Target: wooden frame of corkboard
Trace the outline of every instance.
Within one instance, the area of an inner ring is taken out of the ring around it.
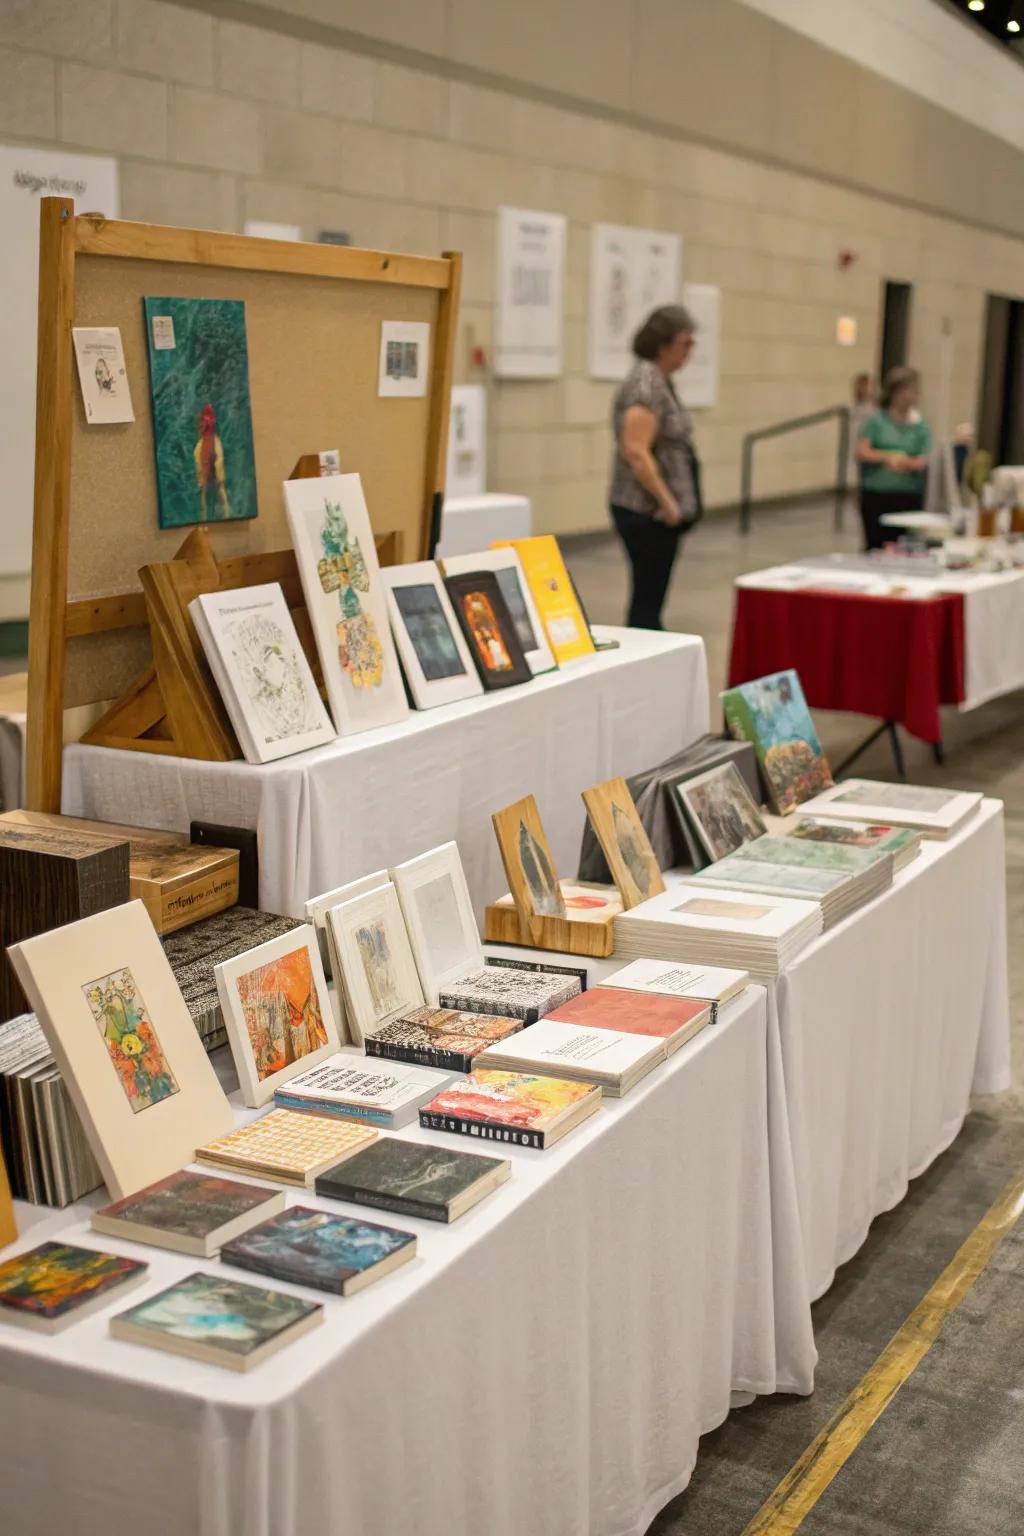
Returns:
[[[43,198],[41,204],[37,402],[26,763],[26,808],[59,812],[65,709],[108,703],[131,692],[152,666],[148,613],[138,571],[173,561],[189,528],[159,528],[143,300],[146,295],[242,299],[246,316],[259,514],[255,519],[206,524],[225,587],[281,579],[292,557],[280,485],[303,456],[338,447],[343,470],[361,473],[382,559],[394,562],[428,557],[437,537],[443,495],[452,363],[462,263],[457,252],[433,258],[106,220],[101,214],[76,214],[70,198]],[[72,337],[74,324],[120,327],[136,419],[125,425],[88,427],[77,382]],[[425,397],[381,399],[376,392],[382,320],[430,322],[430,377]],[[175,750],[157,735],[143,750]]]

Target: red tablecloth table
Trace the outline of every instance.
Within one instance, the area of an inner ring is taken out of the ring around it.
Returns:
[[[796,591],[736,587],[729,683],[733,686],[776,671],[796,668],[809,704],[820,709],[854,712],[901,724],[913,735],[928,743],[941,742],[940,705],[960,703],[964,697],[963,597],[949,594],[921,600],[800,589]]]

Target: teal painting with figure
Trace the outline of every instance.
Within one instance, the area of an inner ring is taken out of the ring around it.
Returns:
[[[257,502],[244,302],[236,300],[146,296],[143,300],[149,361],[160,526],[165,528],[256,517]]]

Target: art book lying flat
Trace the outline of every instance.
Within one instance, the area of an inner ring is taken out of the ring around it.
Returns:
[[[476,1068],[493,1067],[515,1072],[541,1072],[575,1081],[599,1084],[607,1095],[617,1097],[626,1094],[642,1077],[666,1059],[665,1045],[660,1038],[592,1028],[546,1018],[521,1033],[481,1054]]]
[[[802,809],[806,815],[861,822],[883,822],[920,831],[923,836],[940,839],[947,838],[977,812],[983,798],[979,793],[850,778],[803,803]]]
[[[317,1196],[394,1211],[400,1214],[448,1223],[457,1219],[508,1179],[511,1169],[507,1160],[467,1153],[454,1149],[421,1144],[388,1136],[379,1138],[376,1144],[316,1179]]]
[[[334,740],[336,733],[319,694],[279,583],[200,594],[187,606],[246,761],[259,764],[272,761]]]
[[[341,1159],[366,1147],[376,1139],[377,1130],[352,1122],[302,1114],[285,1109],[275,1109],[246,1125],[197,1149],[195,1156],[201,1162],[288,1184],[311,1185],[318,1174]]]
[[[132,1259],[74,1245],[49,1241],[0,1263],[0,1319],[52,1334],[97,1311],[132,1285],[144,1280],[149,1265]]]
[[[493,1013],[521,1019],[524,1024],[532,1024],[562,1003],[579,994],[581,987],[580,977],[542,970],[530,971],[503,965],[484,965],[479,969],[464,975],[440,994],[440,1006],[470,1012]]]
[[[639,993],[597,985],[548,1015],[549,1020],[659,1039],[664,1043],[666,1053],[673,1053],[704,1028],[711,1018],[711,1003],[690,998],[672,997],[654,993]]]
[[[682,966],[656,959],[638,959],[603,979],[602,987],[615,987],[639,992],[705,1000],[716,1006],[730,1000],[747,986],[749,978],[747,971],[709,966]]]
[[[110,1332],[116,1339],[161,1349],[207,1363],[241,1371],[250,1370],[323,1321],[323,1306],[289,1294],[259,1288],[219,1275],[197,1272],[111,1319]]]
[[[396,1062],[410,1062],[452,1073],[469,1071],[476,1056],[488,1046],[522,1029],[523,1020],[497,1015],[488,1015],[452,1009],[423,1007],[386,1024],[364,1039],[364,1047],[368,1056],[384,1058]]]
[[[452,1083],[420,1110],[420,1124],[426,1128],[453,1132],[479,1138],[540,1149],[553,1145],[600,1107],[601,1088],[597,1085],[537,1074],[516,1073],[482,1068]]]
[[[339,1054],[315,1066],[275,1091],[275,1102],[281,1107],[299,1111],[360,1121],[387,1129],[397,1129],[413,1120],[419,1108],[448,1082],[448,1074],[398,1060],[391,1060],[386,1067],[349,1054]]]
[[[93,1213],[91,1227],[100,1233],[205,1258],[213,1256],[227,1241],[284,1209],[285,1193],[233,1180],[219,1178],[183,1169],[123,1200],[109,1205]]]
[[[300,1205],[294,1206],[242,1235],[222,1250],[221,1261],[277,1280],[309,1286],[344,1296],[352,1295],[416,1257],[416,1236],[408,1232]]]

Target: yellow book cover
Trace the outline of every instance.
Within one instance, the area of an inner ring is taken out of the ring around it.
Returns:
[[[595,652],[595,647],[556,539],[553,535],[539,535],[523,539],[497,542],[491,547],[513,547],[519,555],[528,584],[545,629],[554,656],[559,665],[578,657]]]
[[[250,1169],[283,1181],[307,1184],[324,1168],[369,1145],[378,1136],[375,1129],[350,1121],[316,1116],[286,1109],[275,1109],[260,1118],[200,1147],[196,1154],[198,1160],[216,1165]]]

